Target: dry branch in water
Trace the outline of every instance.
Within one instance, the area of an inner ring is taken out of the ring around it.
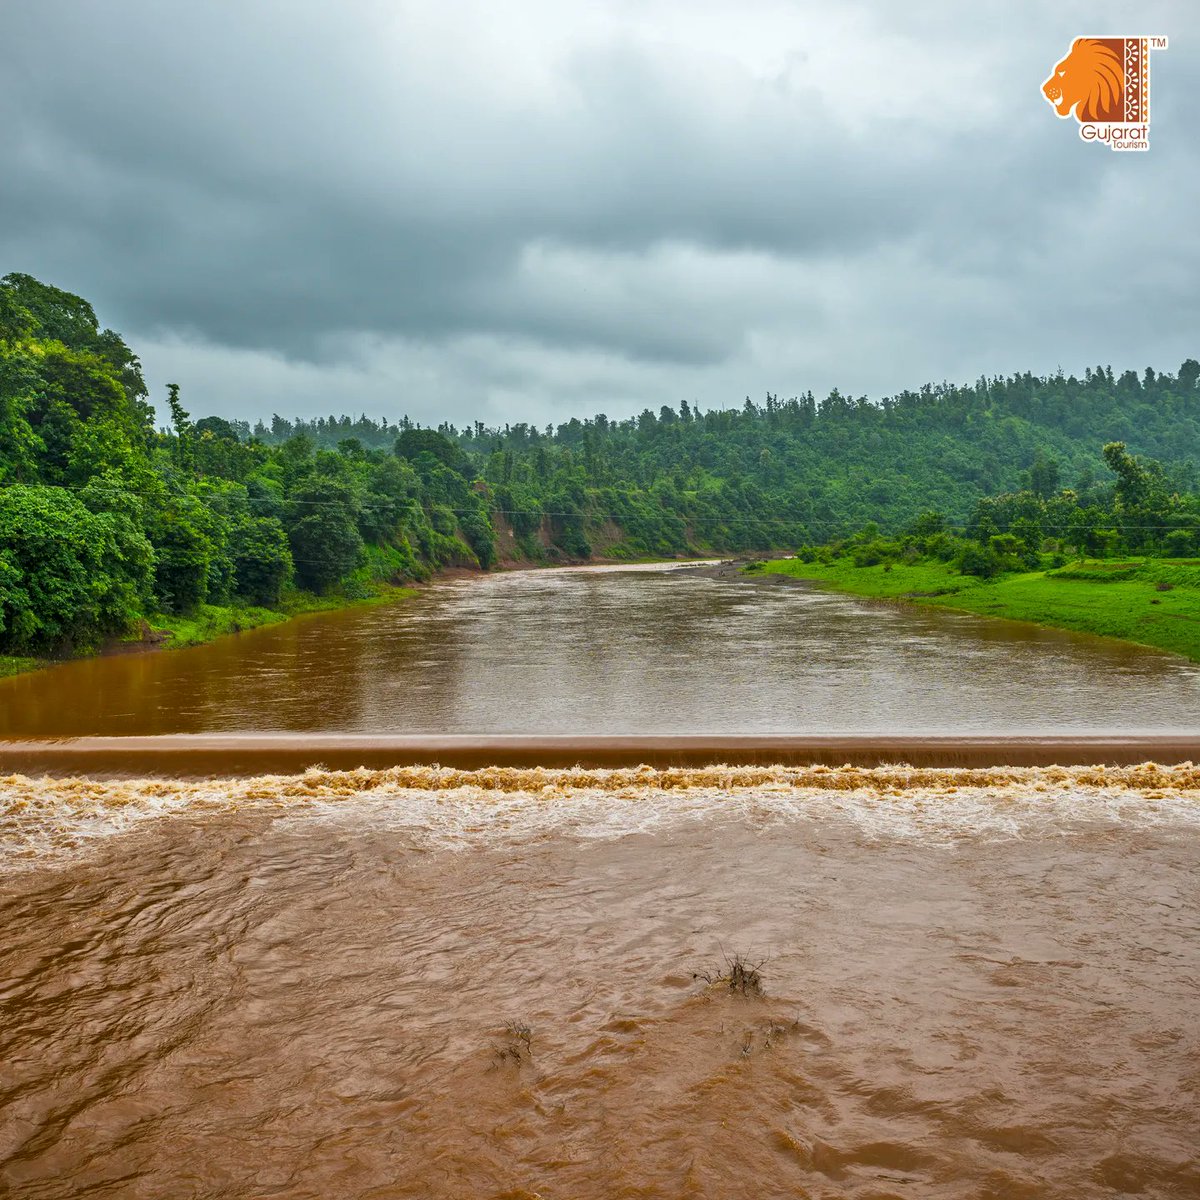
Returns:
[[[493,1048],[493,1068],[504,1065],[507,1061],[519,1065],[531,1061],[532,1055],[531,1049],[533,1033],[531,1027],[526,1023],[513,1020],[507,1023],[504,1030],[504,1043]]]
[[[710,986],[721,986],[744,996],[764,994],[761,971],[767,960],[763,959],[753,962],[746,956],[736,953],[732,955],[724,955],[723,967],[714,971],[698,972],[693,974],[693,979],[702,979]]]

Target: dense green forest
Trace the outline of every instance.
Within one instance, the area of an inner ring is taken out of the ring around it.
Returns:
[[[617,422],[602,415],[557,425],[424,429],[403,418],[394,423],[344,417],[250,425],[213,416],[193,417],[179,386],[168,388],[169,428],[158,428],[137,356],[85,300],[22,274],[0,279],[0,652],[35,654],[85,649],[164,614],[185,615],[211,606],[285,608],[310,592],[352,601],[387,583],[423,579],[444,566],[488,568],[502,560],[535,562],[757,551],[846,542],[860,555],[898,553],[906,538],[983,576],[1043,557],[1120,551],[1191,556],[1200,550],[1200,506],[1194,462],[1200,455],[1200,364],[1190,359],[1173,375],[1094,368],[1083,377],[1016,375],[959,387],[942,384],[881,399],[804,395],[703,412],[685,403]]]

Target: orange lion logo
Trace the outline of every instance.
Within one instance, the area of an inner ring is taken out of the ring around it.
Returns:
[[[1121,43],[1126,39],[1107,39],[1080,37],[1075,40],[1067,56],[1057,64],[1042,86],[1042,92],[1061,118],[1068,118],[1074,113],[1079,121],[1125,121],[1124,103],[1125,77]]]

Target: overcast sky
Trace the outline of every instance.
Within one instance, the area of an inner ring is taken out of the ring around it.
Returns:
[[[0,273],[19,269],[85,296],[140,354],[157,400],[172,379],[193,413],[248,418],[350,411],[425,421],[556,421],[603,411],[614,417],[685,400],[705,408],[832,387],[874,397],[930,381],[1105,363],[1172,370],[1200,349],[1200,4],[956,0],[591,0],[4,0],[0,23]],[[1150,152],[1118,154],[1081,140],[1039,95],[1051,67],[1079,34],[1169,35],[1172,48],[1152,56],[1153,115]]]

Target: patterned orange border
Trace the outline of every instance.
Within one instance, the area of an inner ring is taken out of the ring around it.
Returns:
[[[1149,38],[1125,38],[1123,50],[1124,90],[1124,119],[1126,123],[1140,124],[1149,121]]]

